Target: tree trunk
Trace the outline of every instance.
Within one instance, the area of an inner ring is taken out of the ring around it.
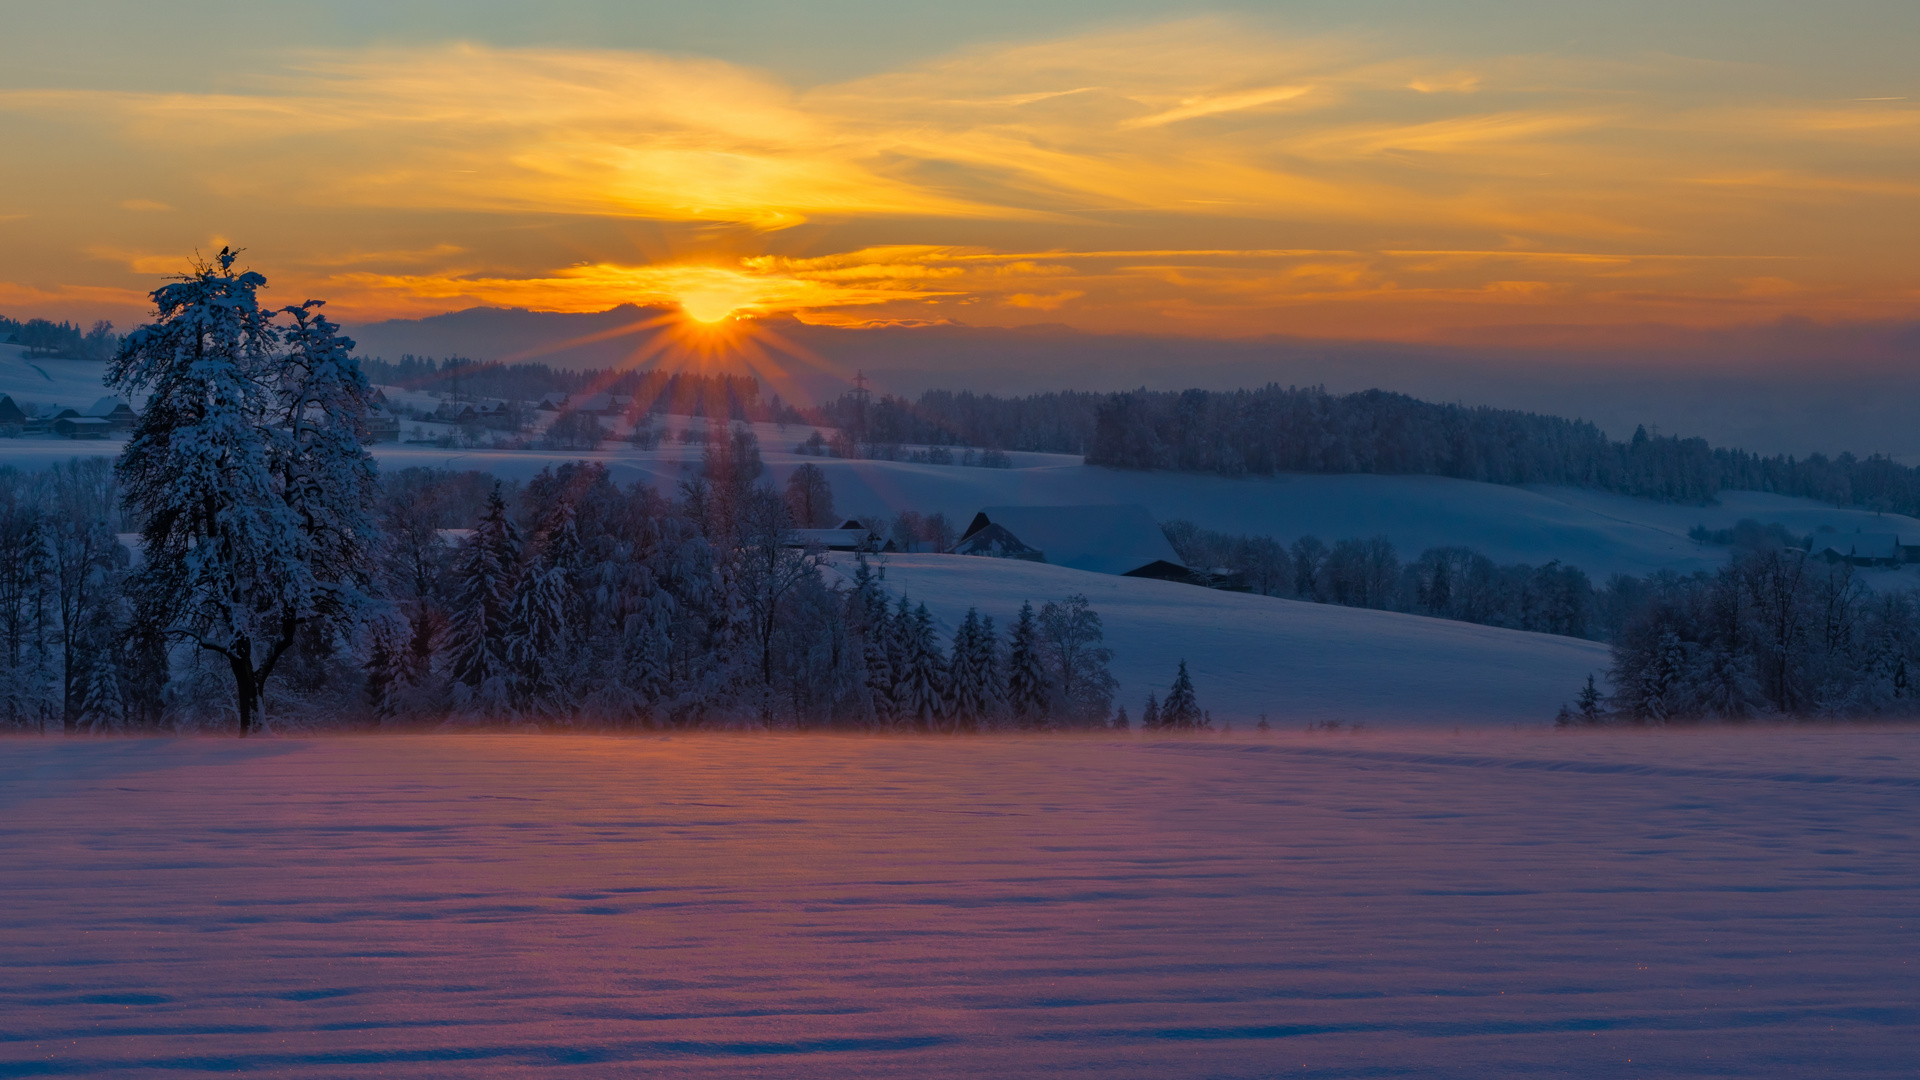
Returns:
[[[239,738],[245,738],[250,733],[257,697],[258,685],[252,668],[250,643],[244,637],[233,641],[228,656],[230,666],[236,682],[236,700],[239,718]]]

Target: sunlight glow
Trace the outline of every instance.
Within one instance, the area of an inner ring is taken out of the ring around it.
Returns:
[[[1355,41],[1278,38],[1225,19],[1198,19],[971,51],[803,89],[728,62],[637,51],[438,45],[313,51],[266,83],[202,93],[0,88],[0,116],[27,115],[141,164],[126,173],[197,175],[198,161],[224,157],[250,162],[200,195],[221,208],[322,207],[350,227],[339,237],[270,236],[258,251],[316,250],[276,278],[276,286],[327,297],[353,319],[416,316],[480,303],[579,313],[631,303],[679,309],[703,324],[786,312],[816,322],[1062,323],[1092,330],[1419,336],[1471,326],[1757,323],[1782,318],[1910,319],[1920,307],[1920,271],[1887,236],[1909,234],[1920,217],[1920,109],[1904,98],[1835,101],[1781,92],[1762,69],[1706,72],[1682,57],[1646,57],[1627,63],[1563,56],[1388,52]],[[128,290],[128,278],[178,266],[178,233],[91,235],[99,192],[46,189],[31,203],[36,221],[69,218],[94,264],[65,284],[0,280],[0,291],[60,311],[96,304],[81,288]],[[597,238],[516,248],[426,224],[397,244],[379,224],[412,209],[482,215],[536,237],[557,214],[598,218]],[[114,228],[160,229],[210,207],[134,185],[107,195],[139,214]],[[1197,250],[1163,252],[1181,237]]]

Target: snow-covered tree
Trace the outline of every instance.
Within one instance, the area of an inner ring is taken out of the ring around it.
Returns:
[[[904,661],[895,686],[895,698],[899,718],[923,730],[931,730],[941,721],[945,713],[944,662],[927,606],[923,602],[910,614],[896,617]]]
[[[97,733],[120,730],[125,726],[126,710],[121,692],[119,667],[110,649],[103,649],[93,657],[88,667],[85,687],[78,711],[77,728]]]
[[[997,647],[989,618],[983,622],[977,610],[970,607],[953,638],[947,678],[951,717],[958,727],[973,730],[991,722],[998,710],[1000,694],[996,685],[997,667],[995,654]]]
[[[1040,658],[1037,621],[1030,601],[1022,606],[1009,637],[1007,677],[1007,706],[1016,727],[1029,728],[1045,726],[1049,718],[1049,688],[1047,674]]]
[[[1142,730],[1157,731],[1162,727],[1161,710],[1155,694],[1149,693],[1142,717]]]
[[[889,645],[892,636],[892,627],[884,591],[879,585],[866,554],[860,551],[856,556],[854,583],[845,600],[845,617],[852,629],[864,673],[863,692],[859,701],[863,711],[855,719],[882,727],[891,725],[893,718],[892,689],[896,680]]]
[[[565,646],[569,630],[570,589],[565,566],[542,551],[517,579],[507,613],[505,656],[511,677],[513,707],[523,715],[550,718],[564,714],[569,660]]]
[[[371,581],[371,461],[360,441],[368,405],[366,385],[350,355],[351,344],[309,304],[286,310],[295,324],[283,338],[256,296],[267,281],[255,272],[234,273],[235,252],[224,248],[215,261],[152,293],[157,318],[127,336],[109,369],[109,383],[125,395],[146,394],[146,408],[116,465],[116,476],[143,529],[143,562],[130,583],[138,621],[162,627],[170,639],[219,656],[232,674],[241,735],[253,726],[268,678],[303,629],[339,634],[364,614]]]
[[[496,715],[503,713],[510,701],[510,670],[506,655],[506,641],[513,590],[519,574],[520,544],[518,530],[509,517],[497,484],[482,517],[459,551],[453,573],[457,592],[442,654],[443,667],[452,684],[455,705],[461,709]]]
[[[58,614],[54,568],[43,490],[35,480],[9,467],[0,470],[0,724],[40,729],[59,715]]]
[[[99,654],[112,649],[119,639],[117,617],[128,554],[113,528],[119,495],[110,463],[102,458],[79,458],[51,467],[45,476],[49,488],[45,523],[49,565],[54,586],[60,637],[61,702],[65,727],[71,731],[81,725],[89,672]]]

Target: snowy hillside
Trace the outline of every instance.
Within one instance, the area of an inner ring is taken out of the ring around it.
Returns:
[[[1513,487],[1431,476],[1302,475],[1234,479],[1212,475],[1127,471],[1085,466],[1076,456],[1012,452],[1012,469],[805,457],[790,452],[812,428],[755,424],[771,480],[780,484],[799,464],[813,463],[828,473],[839,514],[887,516],[904,509],[942,513],[963,524],[984,506],[1142,504],[1159,520],[1187,519],[1212,530],[1277,536],[1285,541],[1312,534],[1326,541],[1386,535],[1406,560],[1434,546],[1467,545],[1500,562],[1540,564],[1555,560],[1580,568],[1598,585],[1613,573],[1712,570],[1724,563],[1726,549],[1696,544],[1685,535],[1695,525],[1726,529],[1742,518],[1782,523],[1801,535],[1821,529],[1920,536],[1920,519],[1839,508],[1805,499],[1742,491],[1724,491],[1714,505],[1690,506],[1567,487]],[[466,450],[384,443],[374,449],[385,470],[417,466],[480,470],[522,482],[557,462],[587,458],[603,462],[621,484],[642,480],[669,493],[698,467],[702,448],[671,439],[646,452],[616,442],[595,453]],[[115,453],[118,448],[50,439],[22,439],[0,444],[0,463],[38,469],[81,453]],[[50,373],[44,378],[23,362],[0,370],[33,372],[42,385],[99,395],[97,364],[35,360]],[[1911,569],[1862,573],[1870,585],[1920,585],[1920,576]],[[705,421],[671,416],[659,427],[675,434]]]
[[[1613,573],[1645,574],[1660,569],[1713,570],[1725,561],[1726,549],[1697,545],[1685,535],[1695,525],[1726,529],[1742,518],[1782,522],[1803,535],[1826,525],[1840,532],[1893,532],[1920,536],[1920,519],[1838,508],[1814,501],[1753,492],[1725,491],[1713,506],[1687,506],[1564,487],[1513,487],[1431,476],[1301,475],[1235,479],[1201,474],[1126,471],[1086,466],[1075,456],[1014,453],[1010,469],[803,457],[789,451],[812,429],[756,424],[770,478],[778,484],[800,463],[814,463],[827,472],[840,514],[887,515],[903,509],[942,513],[963,523],[984,506],[1142,504],[1159,520],[1188,519],[1210,529],[1277,536],[1287,541],[1309,534],[1328,540],[1386,535],[1406,559],[1434,546],[1459,545],[1475,548],[1499,562],[1542,564],[1556,559],[1584,570],[1598,585]],[[603,461],[621,483],[641,480],[670,491],[699,464],[700,447],[664,442],[658,450],[640,451],[614,444],[596,454],[464,451],[386,444],[376,450],[385,469],[418,465],[481,470],[523,480],[555,462],[585,457]],[[1913,583],[1910,572],[1865,574]],[[677,431],[690,421],[673,417],[665,427]]]
[[[1547,723],[1591,673],[1602,674],[1608,663],[1607,648],[1597,643],[1398,614],[1215,591],[1177,583],[1097,574],[1030,562],[948,555],[894,555],[886,558],[884,586],[932,610],[945,641],[972,605],[1005,629],[1023,602],[1043,603],[1083,592],[1101,617],[1121,690],[1117,700],[1137,720],[1148,692],[1164,696],[1179,660],[1188,660],[1203,707],[1239,728],[1265,715],[1282,728],[1329,719],[1386,727]],[[852,559],[837,555],[837,569],[850,572]]]
[[[10,396],[23,407],[29,404],[40,406],[55,405],[85,408],[110,392],[102,384],[106,365],[97,361],[37,357],[29,358],[21,346],[0,344],[0,393]],[[0,452],[0,460],[8,456]]]

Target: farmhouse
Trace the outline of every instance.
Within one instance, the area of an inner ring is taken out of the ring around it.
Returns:
[[[0,425],[24,425],[26,418],[24,411],[14,401],[9,395],[0,394]]]
[[[368,409],[367,422],[368,442],[398,442],[401,434],[401,425],[398,416],[387,408],[376,405]]]
[[[1182,563],[1157,523],[1142,505],[988,507],[977,514],[954,549],[957,553],[1028,560],[1100,573],[1185,581],[1194,581],[1194,574]]]
[[[117,397],[108,396],[99,399],[82,415],[107,420],[116,430],[130,430],[137,425],[137,415],[126,401]]]

